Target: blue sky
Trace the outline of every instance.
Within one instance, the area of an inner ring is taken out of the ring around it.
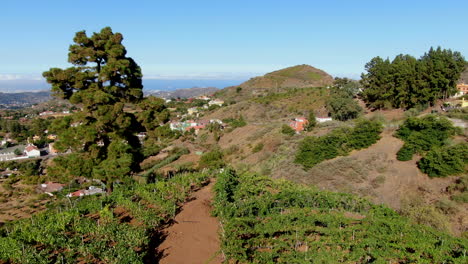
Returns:
[[[284,67],[300,64],[308,64],[322,69],[335,76],[345,76],[358,78],[366,63],[374,56],[391,57],[401,53],[407,53],[419,57],[432,46],[440,46],[468,54],[468,39],[466,14],[468,10],[468,1],[401,1],[333,0],[327,1],[283,0],[179,1],[109,1],[105,0],[55,1],[3,1],[1,7],[0,24],[2,36],[0,43],[0,80],[36,79],[49,67],[67,67],[67,52],[75,32],[82,30],[92,33],[110,25],[115,32],[121,32],[129,55],[140,65],[146,79],[245,79]]]

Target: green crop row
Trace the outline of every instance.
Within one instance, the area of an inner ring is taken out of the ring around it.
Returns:
[[[460,238],[456,238],[428,227],[414,224],[387,207],[373,204],[366,200],[347,194],[320,191],[315,188],[294,184],[289,181],[277,180],[250,174],[238,175],[232,170],[228,170],[219,176],[215,188],[216,192],[214,214],[220,218],[223,229],[222,249],[228,261],[244,263],[452,263],[466,263],[468,240]]]
[[[16,263],[143,263],[144,259],[150,256],[152,249],[148,248],[151,236],[155,230],[174,216],[178,207],[186,198],[195,186],[199,186],[208,179],[208,175],[201,173],[179,174],[168,180],[145,185],[134,183],[117,185],[111,195],[82,197],[65,203],[57,207],[33,216],[29,219],[25,219],[8,223],[0,229],[0,262]]]

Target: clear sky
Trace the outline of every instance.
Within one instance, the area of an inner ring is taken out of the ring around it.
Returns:
[[[73,1],[59,0],[25,0],[21,1],[2,1],[0,8],[0,24],[2,36],[0,40],[0,80],[36,78],[44,71],[51,67],[67,67],[67,52],[75,32],[82,30],[92,33],[106,26],[124,35],[124,43],[130,56],[142,67],[145,78],[180,79],[244,79],[284,67],[300,64],[309,64],[324,70],[335,76],[345,76],[358,78],[366,62],[376,56],[393,58],[397,54],[406,53],[419,57],[432,46],[440,46],[461,52],[468,57],[468,1],[440,0],[413,1],[389,0],[334,0],[324,1],[302,0],[191,0],[153,1],[85,0]]]

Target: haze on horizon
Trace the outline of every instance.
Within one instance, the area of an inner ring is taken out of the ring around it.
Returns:
[[[41,73],[52,67],[68,67],[67,54],[75,32],[83,30],[90,34],[108,26],[124,35],[124,43],[130,56],[141,66],[146,83],[163,83],[162,87],[189,88],[195,86],[215,86],[221,87],[238,84],[252,77],[282,68],[299,64],[308,64],[321,69],[335,76],[358,78],[364,70],[364,65],[374,56],[391,57],[404,52],[419,57],[431,47],[439,46],[468,54],[468,36],[464,34],[466,25],[463,11],[468,9],[468,2],[459,0],[437,1],[433,0],[425,1],[351,1],[339,0],[315,2],[302,0],[280,1],[276,0],[240,1],[139,1],[132,5],[125,1],[95,1],[85,0],[74,3],[56,0],[44,2],[27,0],[19,2],[9,1],[2,4],[2,14],[0,22],[4,27],[2,32],[5,37],[0,45],[0,91],[12,92],[26,90],[36,87],[41,91],[50,87],[42,80]]]

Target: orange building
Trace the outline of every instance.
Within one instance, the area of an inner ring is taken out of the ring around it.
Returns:
[[[459,92],[458,93],[459,95],[463,95],[468,94],[468,84],[462,83],[458,84],[457,83],[457,88]]]
[[[306,125],[308,124],[308,120],[306,118],[302,117],[300,117],[293,119],[290,123],[290,127],[294,129],[297,133],[302,131],[304,130]]]

